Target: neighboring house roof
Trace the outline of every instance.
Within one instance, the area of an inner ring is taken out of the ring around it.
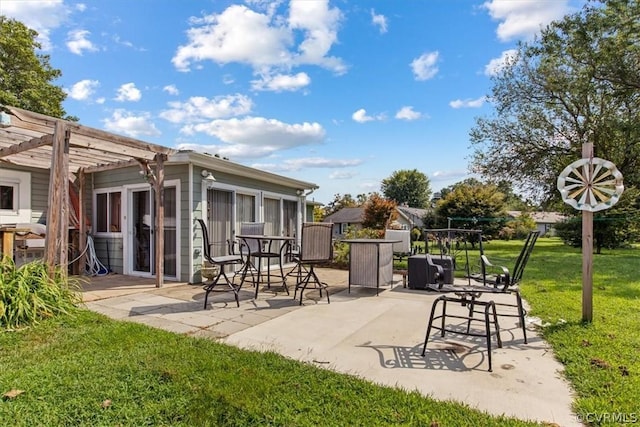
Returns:
[[[429,211],[427,209],[415,208],[403,206],[398,206],[397,209],[398,213],[404,217],[413,227],[423,228],[424,224],[423,219]]]
[[[566,215],[558,212],[529,212],[529,214],[534,221],[539,224],[553,224],[561,222],[566,219]],[[521,211],[508,211],[508,215],[509,215],[515,218],[523,214]]]
[[[358,223],[362,223],[364,219],[364,207],[353,207],[351,208],[343,208],[326,217],[322,222],[341,223],[348,223],[353,224]]]
[[[351,224],[362,223],[364,219],[364,207],[353,207],[351,208],[344,208],[328,216],[324,220],[324,222],[341,223],[349,223]],[[397,206],[398,214],[404,218],[408,222],[414,226],[419,228],[423,227],[423,223],[422,218],[427,214],[428,210],[424,209]]]

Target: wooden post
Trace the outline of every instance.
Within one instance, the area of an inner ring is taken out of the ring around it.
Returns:
[[[156,213],[155,222],[156,235],[155,240],[155,261],[156,287],[163,287],[164,265],[164,216],[164,162],[166,155],[157,153],[155,157],[156,161],[156,179],[154,180],[156,196],[155,199],[155,209]]]
[[[78,240],[79,250],[82,254],[78,262],[78,270],[80,275],[84,275],[86,260],[86,253],[84,250],[87,244],[87,235],[86,212],[84,192],[85,192],[85,180],[86,176],[83,168],[81,168],[78,173],[78,206],[79,228],[79,233]]]
[[[68,214],[69,204],[68,191],[69,139],[64,121],[57,120],[55,127],[52,145],[52,154],[49,184],[49,206],[47,210],[47,231],[45,243],[45,261],[48,265],[50,274],[53,274],[54,266],[60,266],[63,274],[67,275],[68,259],[66,252],[68,248]]]
[[[593,284],[592,270],[593,260],[593,212],[584,209],[582,212],[582,320],[586,322],[591,322],[593,317],[593,306],[592,302]],[[582,149],[582,158],[593,158],[593,143],[584,143]],[[588,172],[590,180],[593,172],[591,167]],[[592,202],[587,199],[587,203]]]

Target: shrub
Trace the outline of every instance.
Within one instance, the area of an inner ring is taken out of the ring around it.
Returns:
[[[12,329],[36,323],[42,319],[59,314],[70,314],[74,312],[77,306],[81,301],[80,287],[78,281],[70,281],[61,268],[56,267],[50,277],[48,265],[40,261],[36,261],[17,267],[11,258],[5,257],[0,263],[0,329]]]
[[[346,239],[365,238],[382,238],[384,234],[384,230],[377,230],[369,228],[357,229],[351,226],[347,228],[344,237]],[[350,248],[348,244],[337,240],[334,244],[334,265],[344,267],[348,265],[349,253]]]

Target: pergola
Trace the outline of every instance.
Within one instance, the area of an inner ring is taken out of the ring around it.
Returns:
[[[85,218],[84,184],[86,174],[110,170],[127,166],[138,166],[156,191],[156,239],[155,256],[156,286],[161,288],[163,281],[164,255],[164,164],[170,154],[177,150],[88,127],[72,122],[8,106],[0,106],[0,163],[50,170],[49,191],[49,204],[46,221],[47,231],[45,243],[45,262],[52,268],[59,265],[65,273],[68,267],[69,214],[70,206],[68,180],[74,178],[79,188],[79,218]],[[87,232],[86,221],[79,220],[80,247],[85,247]]]

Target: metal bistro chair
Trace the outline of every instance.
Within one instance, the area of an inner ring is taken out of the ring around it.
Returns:
[[[197,219],[202,230],[203,240],[203,259],[212,267],[217,268],[217,273],[212,278],[211,283],[205,283],[203,287],[205,292],[204,308],[206,309],[209,292],[233,292],[238,308],[239,306],[239,292],[242,286],[242,280],[238,285],[233,281],[237,273],[235,271],[233,277],[229,278],[225,272],[225,268],[230,265],[239,265],[243,264],[243,258],[238,254],[231,254],[219,256],[212,256],[211,249],[213,245],[210,241],[208,231],[206,224],[202,219]],[[222,277],[225,283],[218,283]],[[227,251],[230,252],[232,250],[228,247]]]
[[[232,253],[237,253],[243,258],[244,266],[242,270],[242,279],[243,283],[248,273],[253,277],[257,275],[258,271],[253,260],[255,254],[261,251],[258,240],[248,239],[245,241],[242,240],[232,243],[233,251]],[[240,235],[264,235],[265,226],[265,222],[242,222],[240,228]]]
[[[314,270],[314,265],[330,262],[333,258],[332,223],[308,222],[302,225],[301,242],[299,254],[296,260],[300,272],[307,273],[299,279],[295,286],[294,299],[296,298],[297,292],[300,289],[300,305],[302,305],[303,293],[311,284],[313,289],[318,289],[321,297],[324,288],[327,296],[327,302],[330,303],[330,301],[327,283],[321,281]]]

